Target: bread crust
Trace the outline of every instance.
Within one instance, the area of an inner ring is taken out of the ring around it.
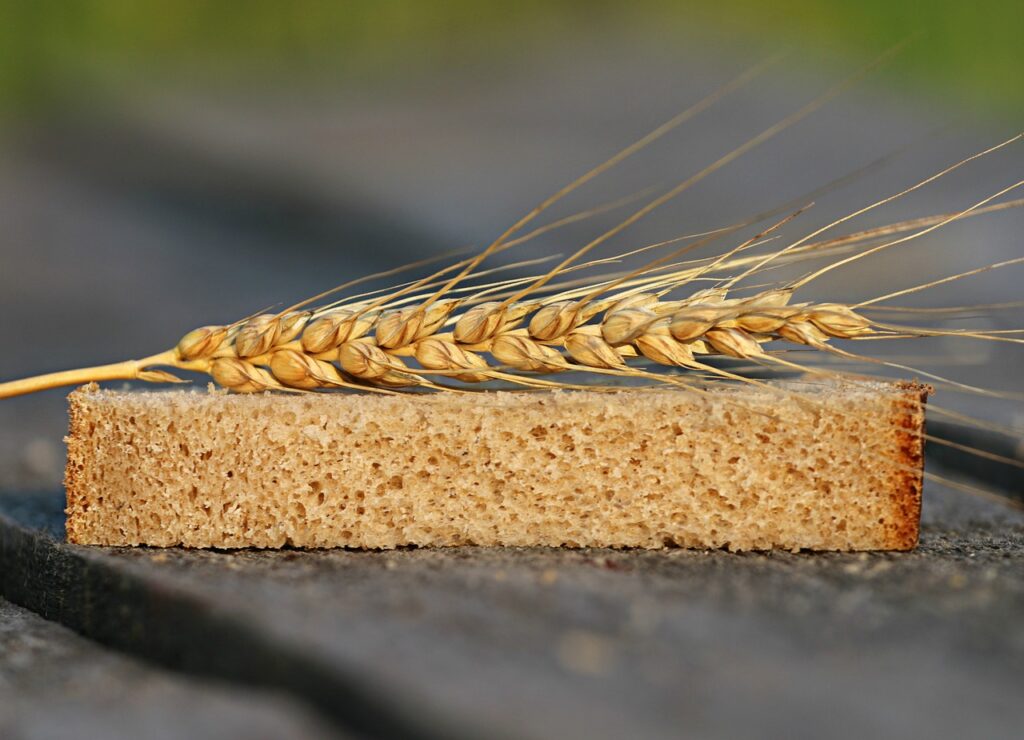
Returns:
[[[890,544],[887,548],[896,551],[907,551],[915,549],[919,541],[920,520],[922,504],[925,430],[926,421],[925,414],[926,402],[933,390],[931,386],[910,382],[896,384],[907,393],[907,399],[902,405],[902,413],[894,416],[892,423],[898,438],[898,457],[903,469],[897,472],[892,494],[901,514],[892,524]]]

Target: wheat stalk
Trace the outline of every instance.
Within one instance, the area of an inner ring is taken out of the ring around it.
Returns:
[[[478,269],[487,258],[547,231],[635,200],[633,195],[515,236],[518,232],[556,202],[757,77],[773,60],[757,65],[539,203],[476,255],[453,263],[425,277],[385,291],[314,305],[366,279],[351,281],[275,314],[258,314],[230,325],[204,326],[187,333],[173,348],[146,358],[0,383],[0,399],[60,386],[121,379],[154,382],[181,382],[172,369],[204,373],[220,386],[236,392],[360,390],[389,393],[407,390],[463,391],[467,385],[501,381],[525,388],[576,387],[570,383],[538,376],[583,373],[641,378],[659,383],[688,384],[686,376],[651,372],[647,364],[690,370],[700,379],[746,379],[705,361],[712,355],[821,374],[831,372],[785,360],[777,347],[807,348],[856,361],[880,362],[833,346],[833,341],[943,335],[1014,342],[1023,340],[980,332],[962,333],[883,324],[867,318],[859,308],[1018,261],[1009,261],[853,304],[793,302],[794,293],[811,281],[846,264],[918,238],[959,219],[1024,204],[1022,200],[991,204],[1024,183],[1018,182],[961,211],[902,222],[822,240],[823,233],[927,185],[969,163],[1018,141],[1021,135],[970,156],[905,189],[859,209],[780,248],[761,254],[744,254],[768,242],[767,237],[800,214],[802,209],[716,257],[680,262],[682,255],[777,213],[779,209],[730,226],[637,249],[620,256],[686,243],[636,270],[585,279],[566,280],[567,274],[615,261],[614,257],[580,263],[589,252],[729,163],[805,118],[894,54],[897,46],[863,69],[648,202],[542,274],[468,288],[461,283],[493,272]],[[736,296],[740,282],[778,267],[821,257],[837,257],[794,283],[769,286],[752,295]],[[712,279],[714,288],[694,291],[695,283]],[[396,274],[401,267],[375,276]]]
[[[496,289],[525,283],[542,293],[539,277],[505,281],[463,297],[409,296],[406,287],[391,291],[381,298],[254,316],[233,325],[201,327],[189,332],[170,350],[143,359],[59,373],[0,384],[0,398],[61,386],[116,379],[179,382],[166,368],[206,373],[220,386],[236,392],[351,389],[387,392],[410,388],[453,391],[446,378],[474,384],[498,379],[527,387],[566,387],[566,383],[539,383],[532,375],[577,372],[619,374],[678,384],[678,376],[658,376],[637,367],[637,361],[697,371],[713,377],[737,377],[701,360],[714,355],[808,370],[764,348],[771,342],[856,356],[830,346],[833,339],[897,338],[916,328],[874,322],[855,308],[1019,261],[1011,260],[855,304],[792,302],[795,291],[818,276],[845,263],[924,235],[960,218],[1006,206],[989,202],[1024,184],[1017,183],[960,212],[895,224],[808,245],[808,236],[761,257],[735,256],[772,228],[713,259],[685,269],[662,273],[662,268],[676,252],[616,278],[548,286],[548,293],[532,298],[515,289],[512,300],[487,300]],[[919,230],[834,262],[787,286],[771,288],[746,297],[729,297],[730,286],[774,262],[815,255],[814,251],[874,242],[880,236],[900,234],[919,226]],[[718,287],[673,300],[664,297],[711,273],[735,273]],[[1018,342],[1022,340],[969,331],[969,337]],[[958,332],[916,329],[916,336],[951,335]],[[429,288],[433,283],[421,281],[411,284]]]
[[[726,289],[702,291],[678,300],[662,300],[667,293],[691,282],[708,269],[704,266],[665,277],[655,274],[635,280],[636,285],[598,300],[576,299],[564,296],[593,292],[593,284],[544,298],[510,303],[453,298],[388,310],[367,310],[365,302],[313,310],[258,315],[231,326],[203,326],[187,333],[173,349],[142,360],[62,373],[0,385],[0,397],[81,382],[120,379],[172,382],[177,379],[161,367],[207,373],[218,385],[237,392],[355,388],[389,391],[405,387],[450,388],[426,378],[432,375],[476,384],[498,378],[531,387],[535,382],[518,374],[610,371],[649,377],[630,362],[641,357],[660,365],[720,373],[698,358],[711,354],[792,365],[763,347],[771,341],[823,350],[831,340],[887,336],[892,330],[876,324],[846,304],[792,303],[793,288],[770,289],[745,298],[730,298]],[[729,260],[715,265],[729,270]],[[639,290],[652,285],[657,291]]]

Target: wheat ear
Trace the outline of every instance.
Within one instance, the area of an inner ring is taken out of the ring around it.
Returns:
[[[860,304],[791,302],[795,290],[821,275],[879,251],[913,240],[967,215],[1019,204],[988,204],[1024,183],[1018,183],[961,212],[883,227],[822,242],[812,241],[824,232],[928,184],[962,166],[1019,140],[1020,135],[969,157],[908,188],[862,208],[764,256],[736,256],[786,220],[717,257],[682,270],[672,260],[707,241],[693,242],[632,272],[569,287],[554,281],[577,268],[583,255],[720,168],[804,118],[896,52],[894,48],[862,70],[646,204],[539,277],[496,284],[510,290],[487,301],[495,287],[466,294],[458,284],[476,273],[483,260],[531,236],[514,238],[515,233],[557,201],[754,78],[764,66],[755,67],[542,201],[478,254],[373,298],[336,302],[320,308],[307,308],[313,303],[361,281],[353,281],[313,297],[281,313],[255,315],[229,326],[204,326],[187,333],[173,349],[142,359],[45,375],[0,384],[0,399],[64,385],[123,379],[153,382],[181,382],[167,368],[206,373],[221,386],[236,391],[362,389],[386,392],[409,388],[454,390],[445,378],[473,384],[498,379],[528,388],[565,386],[532,376],[573,371],[637,377],[675,384],[680,380],[639,369],[634,359],[693,370],[714,378],[745,379],[701,360],[709,354],[805,369],[763,349],[768,342],[782,342],[861,359],[829,345],[830,340],[884,338],[899,335],[888,326],[874,323],[855,309],[889,297]],[[729,296],[736,284],[777,265],[840,250],[909,229],[912,233],[833,262],[794,283],[741,298]],[[707,274],[739,269],[716,287],[673,300],[666,298]],[[729,234],[749,221],[707,233],[709,237]],[[996,339],[991,333],[972,333],[973,338]]]
[[[513,301],[484,300],[487,292],[387,310],[398,291],[372,304],[384,308],[369,310],[365,301],[319,309],[256,315],[234,325],[201,327],[186,334],[173,349],[143,359],[69,371],[0,384],[0,398],[60,386],[119,379],[155,382],[180,382],[163,367],[206,373],[220,386],[236,391],[361,389],[387,392],[410,387],[450,391],[451,386],[426,376],[477,383],[498,379],[531,388],[565,385],[541,382],[530,375],[575,372],[624,375],[678,383],[637,369],[634,359],[697,371],[713,377],[738,377],[701,360],[710,354],[806,369],[765,350],[763,344],[779,342],[833,352],[852,359],[861,358],[829,346],[831,339],[881,339],[914,329],[874,322],[850,305],[838,303],[792,303],[793,291],[838,262],[790,285],[737,299],[727,296],[735,277],[720,288],[700,291],[674,301],[663,296],[690,283],[711,269],[730,268],[730,261],[719,257],[698,267],[663,276],[658,270],[666,258],[620,277],[532,299]],[[866,254],[914,239],[985,207],[995,198],[1023,184],[1017,183],[956,214],[916,221],[923,229],[867,250]],[[902,295],[1019,260],[1013,260],[859,303],[865,308],[881,299]],[[793,250],[792,244],[758,259],[741,277]],[[969,332],[962,336],[1001,340],[992,333]],[[918,329],[918,335],[954,334]],[[725,253],[733,255],[756,237]],[[497,284],[530,282],[529,278]]]

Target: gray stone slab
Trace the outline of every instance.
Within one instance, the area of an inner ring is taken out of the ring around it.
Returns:
[[[0,598],[0,736],[8,740],[107,740],[143,738],[159,740],[189,737],[203,740],[217,738],[338,738],[341,734],[295,700],[279,694],[242,689],[170,673],[104,648],[63,627]]]
[[[10,518],[3,526],[4,588],[15,598],[98,639],[188,670],[268,685],[302,696],[336,719],[364,730],[382,717],[424,737],[729,737],[754,733],[790,737],[1017,736],[1024,712],[1019,700],[1024,661],[1024,524],[995,508],[948,516],[940,510],[915,554],[828,555],[465,549],[386,552],[204,552],[175,550],[82,548],[63,544],[38,528],[47,519],[59,530],[59,518],[22,498],[16,506],[8,496],[7,514],[33,526],[20,531]],[[35,587],[20,585],[10,569],[31,569]]]

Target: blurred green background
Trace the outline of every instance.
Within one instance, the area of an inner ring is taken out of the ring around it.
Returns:
[[[704,2],[575,0],[502,2],[397,0],[340,2],[253,0],[249,2],[74,0],[46,2],[6,0],[0,4],[0,101],[8,112],[24,112],[160,81],[202,87],[336,82],[382,86],[392,79],[443,74],[450,66],[485,65],[494,68],[528,48],[554,48],[580,37],[591,43],[633,35],[671,46],[698,38],[749,49],[795,48],[798,57],[827,51],[834,56],[864,60],[894,41],[920,31],[925,34],[901,57],[889,79],[893,85],[913,85],[917,94],[949,99],[982,112],[1002,116],[1024,113],[1024,4],[1018,0],[966,3],[959,0],[824,2],[805,0],[723,0]]]

